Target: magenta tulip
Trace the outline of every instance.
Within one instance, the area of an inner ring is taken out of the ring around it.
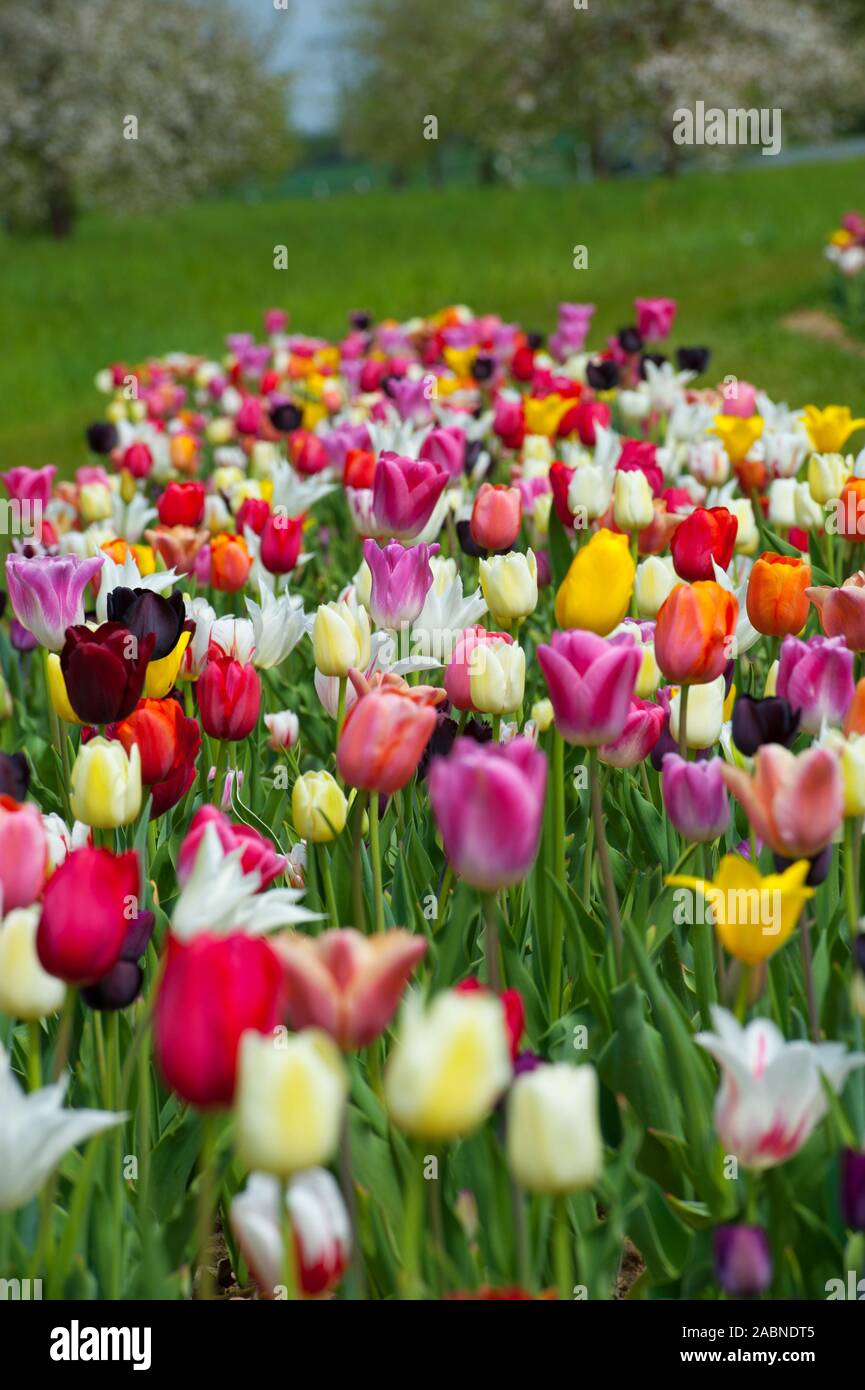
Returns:
[[[457,478],[462,474],[466,453],[466,437],[464,432],[458,425],[434,429],[428,434],[421,447],[420,458],[446,469],[451,478]]]
[[[372,504],[377,530],[382,534],[397,538],[413,539],[424,530],[449,479],[447,469],[430,461],[405,458],[391,452],[384,452],[380,456],[375,469]]]
[[[609,765],[621,768],[632,768],[648,757],[661,735],[668,713],[658,704],[636,698],[632,700],[623,731],[616,740],[601,746],[599,750],[600,761]]]
[[[612,643],[588,631],[575,629],[566,632],[554,631],[550,645],[539,645],[536,653],[550,693],[557,730],[567,742],[586,747],[597,747],[614,743],[623,734],[630,710],[636,681],[642,662],[642,653],[638,645]]]
[[[440,546],[423,544],[407,547],[394,540],[380,548],[373,539],[364,541],[363,554],[372,576],[369,611],[378,628],[400,628],[403,623],[411,624],[419,615],[434,578],[429,562],[430,557],[438,553]]]
[[[44,507],[50,500],[54,478],[57,472],[57,465],[47,465],[39,469],[35,469],[24,466],[15,467],[0,475],[10,498],[19,502],[26,502]]]
[[[665,298],[637,298],[634,302],[637,319],[637,330],[644,339],[660,340],[667,337],[670,331],[677,312],[677,301]]]
[[[831,725],[841,725],[854,696],[854,654],[847,647],[843,637],[812,637],[804,641],[794,636],[786,636],[782,645],[775,694],[787,700],[794,710],[801,709],[801,729],[813,735],[818,734],[824,720]]]
[[[22,625],[35,636],[40,645],[54,652],[59,652],[64,645],[67,628],[84,622],[84,590],[105,563],[102,555],[80,560],[73,556],[54,556],[42,555],[29,558],[11,553],[6,560],[6,575],[9,597],[15,616]]]
[[[663,760],[661,786],[664,805],[668,818],[677,831],[690,841],[704,843],[715,839],[726,831],[730,820],[730,805],[722,772],[723,760],[718,757],[703,761],[689,762],[675,753],[667,753]]]
[[[475,888],[489,893],[516,883],[526,876],[537,854],[541,828],[547,777],[546,758],[527,737],[519,736],[504,744],[479,744],[470,738],[457,738],[450,756],[433,758],[428,775],[428,788],[435,818],[442,835],[447,858],[454,872]]]

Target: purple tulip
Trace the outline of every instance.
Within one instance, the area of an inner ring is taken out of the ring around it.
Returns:
[[[402,457],[387,450],[380,455],[375,469],[372,505],[377,530],[382,534],[405,539],[413,539],[424,530],[449,480],[448,471],[433,462]]]
[[[559,308],[559,319],[556,332],[550,337],[550,351],[560,360],[581,352],[595,311],[595,306],[590,304],[560,303]]]
[[[462,474],[466,453],[466,439],[464,431],[458,426],[451,426],[431,430],[424,440],[420,450],[420,458],[445,467],[451,479],[458,477]]]
[[[539,645],[536,654],[547,684],[553,706],[556,728],[566,742],[587,747],[594,747],[615,742],[623,732],[630,713],[635,684],[642,662],[642,653],[638,645],[612,643],[588,631],[575,630],[553,632],[550,645]]]
[[[412,420],[416,422],[429,421],[432,416],[431,406],[426,379],[422,377],[418,379],[403,377],[389,380],[388,393],[393,401],[402,421]]]
[[[458,738],[449,757],[433,759],[426,779],[435,818],[442,835],[446,854],[453,871],[473,887],[489,893],[516,883],[526,876],[537,854],[541,830],[547,777],[546,758],[527,737],[518,736],[505,744],[478,744],[472,739]]]
[[[690,841],[701,843],[712,841],[725,832],[730,822],[730,806],[725,783],[721,771],[723,761],[719,756],[700,762],[689,762],[675,753],[667,753],[663,761],[661,783],[663,801],[669,819],[677,831]]]
[[[394,540],[380,548],[375,541],[368,539],[363,544],[363,554],[372,576],[369,610],[377,628],[399,629],[403,623],[411,624],[419,615],[434,578],[429,562],[431,556],[439,552],[439,544],[406,547]]]
[[[814,636],[804,641],[794,636],[787,636],[782,643],[776,689],[777,696],[786,699],[793,708],[801,710],[801,729],[812,735],[818,734],[823,720],[832,725],[840,725],[854,696],[854,653],[847,648],[843,637]]]
[[[47,465],[39,469],[34,469],[24,466],[18,466],[0,475],[2,480],[11,499],[21,502],[37,503],[44,508],[50,499],[53,483],[57,470],[56,465]]]
[[[847,1148],[842,1151],[841,1162],[841,1207],[844,1224],[849,1229],[855,1231],[865,1231],[865,1153]]]
[[[10,623],[10,638],[13,648],[21,653],[31,651],[39,645],[35,636],[13,616]]]
[[[772,1260],[766,1233],[761,1227],[739,1224],[715,1228],[713,1235],[715,1274],[718,1283],[725,1292],[734,1297],[754,1296],[762,1293],[769,1287],[772,1277]]]
[[[9,596],[15,616],[21,624],[36,637],[40,645],[57,653],[63,647],[67,628],[84,622],[84,592],[88,584],[101,569],[104,562],[103,555],[80,560],[73,556],[36,556],[29,558],[10,553],[6,562],[6,577]]]

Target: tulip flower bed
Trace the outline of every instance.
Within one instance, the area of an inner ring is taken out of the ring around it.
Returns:
[[[708,348],[664,350],[677,314],[673,300],[637,300],[633,324],[591,348],[593,306],[564,303],[549,340],[460,307],[398,325],[357,314],[335,344],[290,330],[282,311],[266,314],[264,340],[237,333],[216,361],[181,354],[101,371],[106,416],[86,431],[93,458],[66,482],[49,467],[6,472],[8,554],[0,697],[0,1277],[42,1280],[46,1298],[826,1298],[861,1266],[865,1236],[865,934],[860,934],[865,771],[864,457],[844,452],[864,422],[841,405],[786,407],[735,377],[712,386]]]

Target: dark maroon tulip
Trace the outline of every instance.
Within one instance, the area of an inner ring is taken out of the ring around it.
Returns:
[[[138,962],[145,953],[153,930],[155,920],[153,912],[143,911],[131,922],[118,959],[105,975],[95,982],[82,988],[80,994],[87,1007],[100,1011],[110,1011],[126,1008],[138,998],[143,980],[143,972]]]
[[[848,1148],[842,1150],[841,1163],[841,1207],[844,1223],[847,1228],[854,1231],[865,1231],[865,1153]]]
[[[101,725],[124,719],[132,713],[142,693],[147,667],[156,641],[153,632],[138,638],[119,622],[106,622],[92,632],[85,624],[67,628],[65,643],[60,655],[60,663],[70,704],[81,722]]]
[[[759,747],[767,743],[777,743],[789,748],[798,733],[802,710],[794,710],[788,700],[778,696],[758,699],[743,693],[735,701],[732,718],[732,734],[735,745],[745,756],[753,756]]]
[[[809,872],[805,882],[807,887],[816,887],[825,881],[831,868],[833,847],[831,843],[809,860]],[[797,861],[774,853],[773,857],[776,872],[782,873]]]
[[[740,1224],[716,1227],[713,1236],[716,1280],[723,1290],[734,1297],[755,1296],[764,1292],[772,1281],[772,1259],[766,1234],[762,1227]]]
[[[26,799],[30,778],[30,770],[26,755],[22,752],[11,754],[0,752],[0,795],[7,796],[18,802],[22,802]]]
[[[159,660],[169,655],[174,649],[183,630],[185,619],[185,609],[182,595],[177,591],[167,598],[145,589],[117,587],[108,595],[107,612],[109,620],[123,624],[139,641],[151,633],[155,640],[150,660]]]

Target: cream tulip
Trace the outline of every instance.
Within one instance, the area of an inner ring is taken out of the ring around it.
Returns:
[[[496,639],[475,645],[469,660],[469,679],[471,700],[475,710],[494,715],[510,713],[522,705],[525,683],[525,653],[519,644]]]
[[[320,605],[315,616],[312,635],[315,665],[324,676],[347,677],[350,669],[366,670],[371,659],[371,636],[369,618],[365,608],[358,604],[352,605],[344,599]]]
[[[690,686],[687,706],[686,727],[686,741],[688,749],[698,749],[711,746],[718,740],[723,722],[725,698],[725,678],[722,673],[716,680],[703,684]],[[679,740],[679,726],[681,691],[677,690],[670,703],[670,731],[675,741]]]
[[[653,620],[674,587],[682,581],[676,573],[671,557],[649,556],[637,566],[634,584],[634,592],[638,612],[641,618]]]
[[[348,1089],[348,1077],[338,1048],[329,1036],[319,1029],[308,1029],[294,1036],[267,1036],[251,1031],[244,1034],[240,1045],[235,1110],[236,1133],[239,1156],[248,1167],[284,1177],[330,1161],[338,1145]]]
[[[506,1150],[509,1169],[516,1183],[527,1191],[553,1195],[560,1195],[589,1188],[600,1178],[602,1163],[602,1143],[600,1130],[597,1074],[591,1065],[576,1066],[563,1062],[540,1066],[517,1077],[508,1097]]]
[[[139,747],[135,743],[128,753],[120,741],[96,737],[80,747],[72,769],[70,781],[70,807],[75,819],[95,828],[108,829],[130,824],[139,814],[142,802],[141,761]]]
[[[502,624],[524,619],[535,610],[538,600],[537,563],[534,553],[530,548],[526,554],[514,551],[504,555],[496,555],[480,562],[479,567],[481,588],[489,610],[496,622]]]
[[[34,1021],[56,1013],[63,1004],[66,988],[64,982],[47,973],[41,965],[36,948],[36,937],[40,916],[39,905],[13,910],[0,922],[0,1012],[12,1018]]]
[[[616,471],[613,501],[615,523],[620,529],[630,531],[639,531],[650,525],[654,518],[653,494],[647,477],[640,469]]]

